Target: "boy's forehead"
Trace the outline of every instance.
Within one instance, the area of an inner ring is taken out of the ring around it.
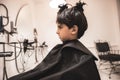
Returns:
[[[59,26],[63,25],[60,23],[59,23],[55,23]]]
[[[65,26],[65,24],[57,23],[57,26]]]

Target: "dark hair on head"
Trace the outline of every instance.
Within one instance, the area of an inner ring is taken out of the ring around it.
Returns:
[[[66,4],[61,4],[58,6],[60,8],[59,11],[60,14],[63,10],[68,8],[68,5]]]
[[[83,36],[84,32],[87,30],[88,26],[88,24],[85,16],[84,13],[83,5],[85,5],[85,3],[80,1],[77,3],[75,4],[77,5],[70,7],[72,8],[68,8],[68,5],[70,4],[60,5],[59,8],[60,8],[57,14],[57,17],[56,22],[58,23],[67,25],[70,29],[71,28],[75,25],[79,26],[78,27],[78,39]]]

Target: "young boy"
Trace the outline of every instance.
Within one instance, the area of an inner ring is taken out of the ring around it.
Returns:
[[[100,80],[100,78],[95,62],[95,60],[97,60],[87,48],[79,41],[77,40],[80,39],[82,37],[88,26],[86,18],[83,12],[84,11],[83,8],[84,3],[80,2],[74,6],[70,8],[69,9],[67,4],[65,5],[60,6],[59,5],[60,9],[58,12],[57,18],[56,22],[58,27],[57,33],[59,37],[63,43],[56,46],[51,50],[47,56],[38,66],[33,69],[29,71],[15,76],[8,79],[9,80]]]

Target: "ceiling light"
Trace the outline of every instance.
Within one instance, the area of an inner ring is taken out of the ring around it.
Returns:
[[[64,0],[51,0],[49,4],[51,8],[58,8],[58,5],[62,4],[66,4],[66,1]]]

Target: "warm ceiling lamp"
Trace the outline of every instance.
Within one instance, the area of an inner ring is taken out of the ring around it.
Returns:
[[[51,8],[58,8],[58,5],[62,4],[66,4],[66,1],[64,0],[51,0],[49,4]]]

